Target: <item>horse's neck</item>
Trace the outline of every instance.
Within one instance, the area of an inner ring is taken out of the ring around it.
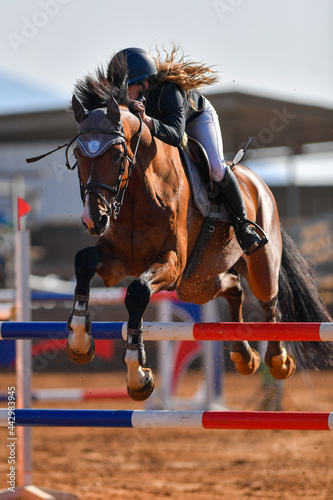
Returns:
[[[181,196],[190,208],[192,206],[190,196],[188,180],[183,167],[178,149],[163,142],[153,137],[147,126],[143,123],[141,137],[138,146],[135,169],[128,187],[128,203],[132,205],[132,210],[137,210],[138,206],[142,212],[147,214],[157,206],[163,205],[171,209],[178,203],[177,199]],[[139,122],[136,117],[129,113],[126,116],[126,128],[125,133],[131,134],[130,148],[133,156],[139,137]]]
[[[140,152],[141,170],[141,177],[149,190],[162,191],[166,193],[170,191],[178,190],[178,186],[182,183],[183,178],[186,179],[178,150],[174,147],[157,140],[153,139],[149,145],[143,146]]]

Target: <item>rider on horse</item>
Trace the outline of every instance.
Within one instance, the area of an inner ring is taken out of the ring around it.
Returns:
[[[211,167],[213,179],[221,191],[228,207],[238,241],[243,250],[247,253],[253,253],[260,245],[260,237],[246,218],[246,209],[236,177],[224,160],[222,138],[218,117],[216,111],[208,100],[195,89],[207,84],[215,83],[217,78],[209,67],[185,61],[183,57],[177,62],[175,56],[177,50],[174,46],[171,55],[167,55],[166,59],[163,63],[159,57],[155,60],[144,50],[140,48],[127,48],[117,53],[114,58],[126,58],[128,69],[128,96],[132,100],[131,109],[140,113],[141,118],[151,131],[152,135],[164,142],[177,147],[181,145],[185,133],[199,141],[207,152]]]

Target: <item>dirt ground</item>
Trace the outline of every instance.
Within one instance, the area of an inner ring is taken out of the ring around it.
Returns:
[[[333,433],[322,431],[170,430],[112,429],[84,428],[33,428],[33,482],[36,486],[76,493],[80,500],[114,500],[135,499],[155,500],[169,498],[177,500],[252,499],[311,499],[324,500],[333,499],[333,468],[332,463]],[[283,385],[283,409],[293,411],[333,411],[333,370],[312,373],[298,372]],[[125,373],[117,374],[104,373],[84,375],[74,374],[45,374],[34,377],[33,388],[96,387],[125,388]],[[230,409],[255,410],[260,408],[263,396],[260,376],[245,377],[232,373],[227,375],[225,383],[225,402]],[[34,407],[71,408],[144,409],[143,404],[124,400],[96,400],[34,403]],[[8,468],[7,429],[0,428],[0,488],[6,487]],[[201,374],[194,373],[187,376],[182,386],[182,394],[189,395],[197,389]],[[2,374],[0,381],[0,391],[15,383],[14,375]]]

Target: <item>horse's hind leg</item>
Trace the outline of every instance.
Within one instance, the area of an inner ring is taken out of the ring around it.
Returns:
[[[195,286],[186,283],[177,289],[177,293],[180,300],[193,302],[197,304],[203,304],[218,297],[222,297],[226,299],[230,309],[232,322],[242,322],[242,306],[244,298],[244,293],[239,275],[236,272],[231,271],[221,274],[216,277],[195,284]],[[235,365],[236,369],[242,374],[247,375],[253,374],[260,366],[260,355],[245,341],[234,341],[230,343],[230,356]]]
[[[244,293],[239,275],[232,273],[227,273],[221,283],[221,290],[220,295],[224,297],[227,301],[230,309],[232,322],[243,322],[242,311],[242,307],[244,299]],[[230,341],[230,357],[234,364],[238,372],[244,375],[251,375],[260,367],[260,357],[257,351],[251,347],[247,341]]]
[[[75,271],[77,283],[74,298],[74,305],[67,323],[69,334],[66,348],[69,359],[78,364],[85,364],[92,360],[95,354],[95,344],[90,332],[91,324],[88,307],[90,284],[91,280],[95,274],[100,260],[100,247],[96,246],[94,247],[88,247],[78,252],[75,258]]]
[[[265,357],[265,364],[269,367],[271,374],[275,379],[282,380],[291,376],[295,371],[296,367],[296,363],[293,357],[289,354],[287,352],[281,341],[270,341],[269,340]],[[277,299],[274,299],[268,302],[260,302],[265,314],[266,321],[271,322],[276,322],[278,312]]]

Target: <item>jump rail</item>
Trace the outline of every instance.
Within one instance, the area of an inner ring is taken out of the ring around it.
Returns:
[[[225,411],[179,411],[157,410],[114,410],[26,409],[16,409],[15,414],[15,425],[21,426],[102,427],[125,428],[156,429],[160,428],[169,429],[183,428],[198,429],[255,429],[278,430],[333,430],[333,413],[305,412]],[[9,413],[7,409],[0,409],[0,426],[8,426]]]
[[[254,341],[274,340],[279,341],[333,341],[333,323],[267,323],[263,322],[253,323],[182,323],[159,323],[144,323],[143,339],[148,341],[171,340],[194,340],[203,341],[230,340],[239,341],[243,340]],[[0,322],[0,340],[39,339],[67,339],[69,333],[65,322]],[[95,340],[107,339],[112,340],[126,339],[127,322],[96,322],[92,324],[91,332]]]
[[[31,392],[32,401],[57,400],[70,400],[103,399],[128,399],[129,397],[127,391],[123,390],[112,390],[105,388],[93,388],[89,389],[77,388],[62,388],[58,389],[37,389]],[[8,401],[8,393],[4,392],[0,392],[0,401]]]

